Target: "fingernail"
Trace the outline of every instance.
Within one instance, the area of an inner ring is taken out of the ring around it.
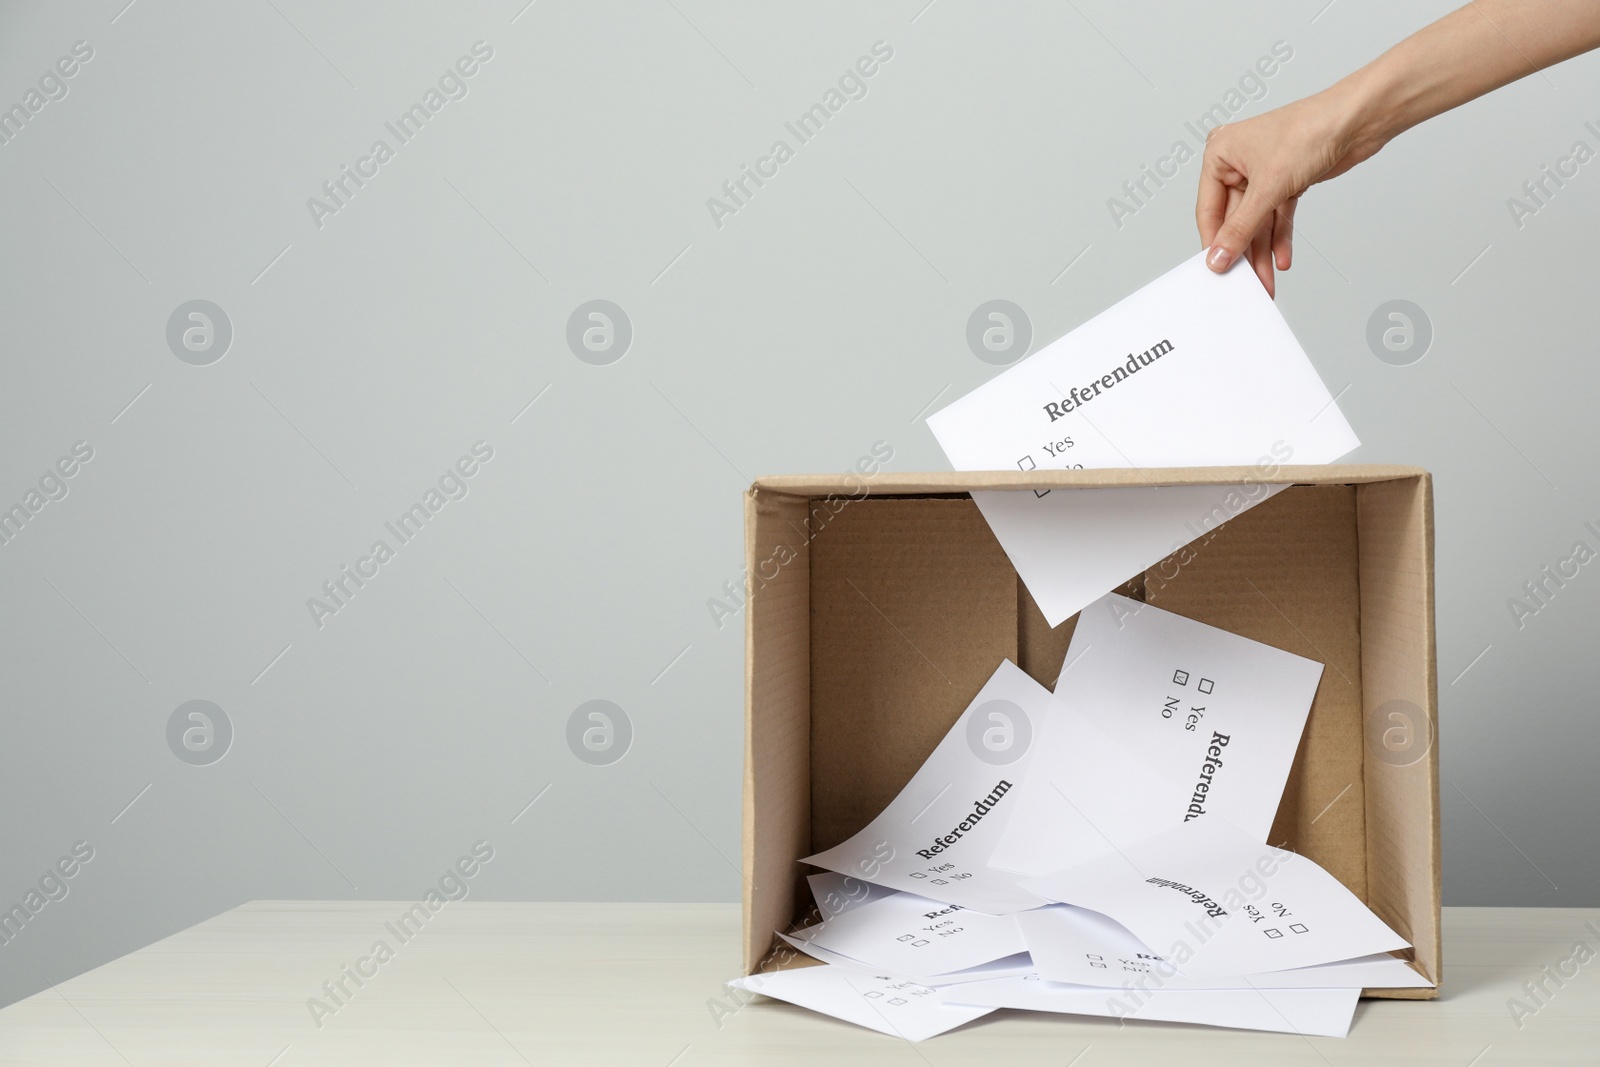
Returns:
[[[1221,246],[1214,246],[1207,255],[1207,264],[1210,269],[1217,272],[1223,272],[1231,265],[1235,258],[1232,252]]]

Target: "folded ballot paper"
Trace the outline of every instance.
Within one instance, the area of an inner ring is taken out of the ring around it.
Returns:
[[[1280,465],[1332,463],[1360,443],[1258,278],[1243,262],[1220,276],[1205,267],[1202,254],[1194,257],[928,418],[927,423],[955,469],[962,471],[1249,465],[1270,476]],[[1161,486],[1153,475],[1150,487],[1043,491],[984,491],[971,494],[1020,576],[1052,627],[1216,525],[1271,496],[1279,487],[1258,483],[1233,486]]]
[[[780,936],[817,963],[738,979],[736,986],[910,1040],[922,1040],[1005,1008],[1333,1036],[1346,1034],[1361,988],[1424,986],[1428,983],[1393,953],[1410,945],[1316,863],[1266,841],[1321,674],[1323,665],[1128,598],[1109,593],[1083,609],[1053,693],[1005,660],[907,784],[880,815],[849,840],[803,861],[824,870],[809,877],[821,922]]]
[[[992,866],[1038,876],[1128,846],[1180,822],[1215,815],[1230,819],[1260,841],[1267,837],[1324,665],[1116,594],[1109,594],[1081,612],[1055,691],[1058,704],[1072,713],[1050,718],[1040,729],[1033,758],[1038,767],[1013,796],[1013,813],[990,860]]]
[[[881,814],[849,840],[803,861],[832,871],[980,912],[1007,914],[1047,902],[1020,888],[1017,873],[990,868],[987,860],[1001,837],[1011,794],[1025,776],[1033,750],[1032,734],[1055,709],[1052,696],[1009,660],[1003,662],[915,775]]]

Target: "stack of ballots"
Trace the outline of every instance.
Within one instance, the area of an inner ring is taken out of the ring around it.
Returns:
[[[1362,989],[1429,986],[1399,955],[1409,943],[1313,860],[1274,845],[1269,836],[1324,665],[1107,590],[1187,543],[1183,519],[1217,506],[1233,515],[1270,495],[1273,487],[1167,486],[1153,489],[974,493],[999,541],[1052,626],[1078,616],[1053,692],[1004,660],[894,801],[854,836],[805,860],[820,921],[778,935],[817,964],[754,973],[730,984],[910,1040],[923,1040],[1004,1008],[1344,1037]],[[1359,443],[1277,311],[1246,269],[1213,278],[1197,257],[928,420],[957,468],[1251,464],[1263,457],[1317,463],[1337,460]],[[1136,336],[1152,342],[1129,353]]]

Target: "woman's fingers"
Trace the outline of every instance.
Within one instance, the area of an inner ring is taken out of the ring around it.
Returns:
[[[1270,295],[1274,293],[1273,253],[1274,245],[1273,216],[1269,214],[1257,231],[1251,234],[1235,257],[1241,256],[1246,259]],[[1228,222],[1238,218],[1249,198],[1249,186],[1226,186],[1222,207]]]
[[[1274,217],[1272,245],[1278,271],[1288,270],[1292,264],[1292,245],[1294,218],[1299,198],[1291,197],[1279,208]]]
[[[1270,297],[1275,295],[1275,289],[1273,263],[1273,221],[1276,215],[1269,215],[1252,239],[1250,247],[1250,258],[1251,264]]]
[[[1224,272],[1238,257],[1246,253],[1263,227],[1270,227],[1273,214],[1278,204],[1257,181],[1249,181],[1244,186],[1242,193],[1228,211],[1225,219],[1210,245],[1211,250],[1207,257],[1207,264],[1213,271]]]
[[[1196,222],[1202,241],[1202,247],[1210,248],[1226,217],[1229,203],[1230,186],[1217,171],[1214,158],[1209,156],[1202,166],[1196,205]]]

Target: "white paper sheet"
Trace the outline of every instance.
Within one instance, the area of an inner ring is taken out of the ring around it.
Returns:
[[[957,471],[1257,464],[1264,474],[1284,463],[1331,463],[1360,443],[1274,304],[1246,264],[1215,276],[1197,255],[930,417],[927,424]],[[1019,574],[1053,627],[1096,598],[1233,515],[1272,495],[1260,483],[1245,486],[1000,492],[972,494]]]
[[[1334,1037],[1346,1037],[1361,989],[1279,989],[1189,990],[1142,993],[1052,983],[1035,977],[1002,979],[966,984],[947,990],[947,998],[953,1003],[1144,1020],[1193,1023],[1233,1028]]]
[[[1385,952],[1362,956],[1338,962],[1252,976],[1247,980],[1255,987],[1298,988],[1359,986],[1363,988],[1432,988],[1435,984],[1424,977],[1404,961]]]
[[[990,915],[908,893],[897,893],[850,910],[803,931],[804,941],[876,967],[925,981],[937,976],[985,964],[1026,950],[1014,915]]]
[[[1054,490],[1039,498],[1031,491],[981,491],[970,494],[1051,626],[1057,626],[1097,598],[1199,539],[1207,539],[1219,525],[1277,493],[1283,486],[1259,484],[1249,485],[1196,485]],[[1203,552],[1203,542],[1185,551]]]
[[[821,916],[825,919],[838,915],[872,901],[894,894],[897,890],[832,871],[825,871],[807,876],[807,880]]]
[[[949,985],[1037,973],[1032,961],[1026,951],[972,967],[933,977],[922,983],[941,990]],[[803,938],[780,933],[780,937],[792,946],[820,961],[834,965],[868,971],[878,970],[861,961],[810,943]]]
[[[1180,778],[1164,777],[1136,753],[1120,745],[1085,716],[1062,707],[1050,721],[1037,742],[1036,760],[1017,789],[1015,810],[989,861],[993,867],[1035,877],[1078,864],[1137,842],[1180,822],[1191,784]]]
[[[973,910],[1005,915],[1046,902],[1017,887],[1017,875],[989,868],[987,862],[1011,812],[1010,795],[1027,770],[1035,737],[1056,705],[1052,695],[1011,662],[1005,660],[909,782],[880,815],[850,839],[803,862]]]
[[[1181,824],[1128,849],[1022,884],[1050,899],[1087,908],[1113,919],[1193,978],[1227,978],[1318,965],[1410,946],[1341,884],[1311,860],[1259,843],[1218,816]]]
[[[1346,961],[1235,978],[1198,979],[1184,976],[1170,959],[1153,951],[1124,927],[1101,914],[1068,905],[1055,905],[1018,914],[1016,918],[1038,974],[1047,981],[1148,991],[1233,988],[1420,988],[1432,985],[1400,959],[1383,953]]]
[[[878,974],[824,964],[742,977],[726,984],[794,1004],[889,1035],[917,1042],[947,1031],[995,1010],[990,1007],[945,1004],[940,991],[895,975]]]
[[[1061,707],[1041,729],[1036,754],[1015,798],[1015,809],[989,862],[994,866],[1038,876],[1125,847],[1184,821],[1223,816],[1259,840],[1266,840],[1323,670],[1322,664],[1117,594],[1108,594],[1082,610],[1054,693]]]

